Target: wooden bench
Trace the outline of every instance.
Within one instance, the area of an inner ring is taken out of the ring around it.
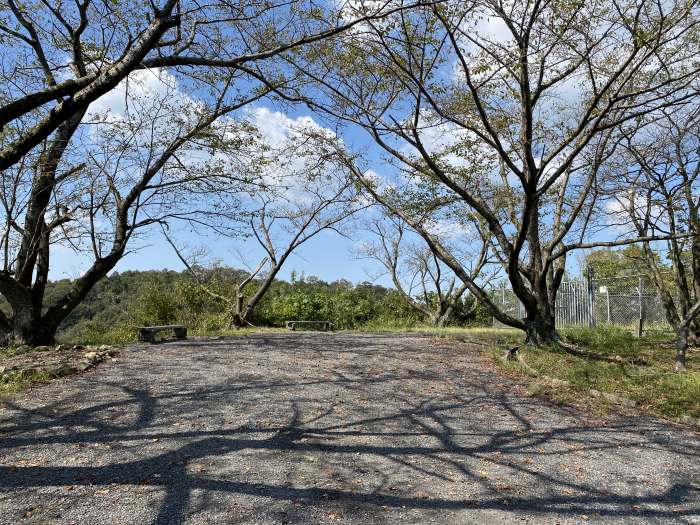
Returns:
[[[138,340],[144,342],[156,343],[156,335],[158,332],[171,331],[176,339],[185,339],[187,336],[187,328],[181,325],[165,325],[161,326],[139,327]]]
[[[295,331],[298,326],[311,325],[315,325],[320,326],[322,330],[327,331],[332,331],[334,326],[332,322],[328,321],[286,321],[286,328]]]

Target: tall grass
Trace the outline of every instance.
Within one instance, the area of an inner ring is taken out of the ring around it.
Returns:
[[[639,407],[664,416],[675,417],[688,414],[700,418],[700,357],[697,350],[690,352],[688,358],[688,372],[683,374],[673,373],[673,347],[672,335],[655,333],[639,338],[629,331],[619,327],[601,326],[593,328],[571,328],[560,331],[564,342],[575,345],[582,350],[590,352],[591,356],[573,355],[559,348],[521,349],[521,355],[528,365],[544,375],[567,381],[576,389],[571,394],[581,400],[587,400],[589,388],[612,393],[635,401]],[[622,362],[610,362],[595,358],[597,354],[622,357]],[[561,394],[560,387],[552,388],[551,393],[555,396]],[[630,358],[635,358],[634,364]]]

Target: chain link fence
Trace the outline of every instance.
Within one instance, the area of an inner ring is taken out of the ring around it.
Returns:
[[[557,295],[555,309],[555,321],[557,327],[611,325],[639,329],[640,323],[644,329],[669,330],[670,326],[666,319],[664,309],[656,290],[645,276],[626,276],[609,278],[583,278],[562,282]],[[525,309],[512,290],[506,287],[493,288],[491,293],[495,304],[506,313],[517,318],[525,318]],[[503,325],[494,319],[494,327]]]

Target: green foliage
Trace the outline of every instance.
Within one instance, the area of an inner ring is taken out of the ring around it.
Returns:
[[[635,275],[639,273],[639,264],[643,256],[640,249],[636,246],[632,245],[622,249],[601,249],[592,251],[586,256],[585,261],[586,269],[590,268],[594,273],[596,277],[606,278],[611,277],[617,277],[625,275]]]
[[[133,315],[131,308],[135,305],[134,296],[140,294],[144,286],[157,285],[166,288],[172,287],[183,276],[178,272],[165,270],[143,272],[129,271],[121,273],[115,272],[110,276],[99,281],[85,298],[66,319],[61,327],[64,331],[86,320],[99,320],[106,328],[129,322]],[[46,290],[45,305],[51,305],[57,299],[65,294],[71,285],[71,281],[66,279],[49,282]]]
[[[95,319],[81,321],[70,328],[59,333],[59,339],[64,342],[71,343],[77,343],[85,345],[89,345],[110,344],[110,345],[131,343],[136,340],[137,327],[134,323],[126,322],[114,325],[107,325],[102,321]]]
[[[638,353],[639,349],[639,339],[631,332],[620,327],[605,325],[592,328],[578,327],[567,328],[560,331],[565,342],[568,342],[592,350],[607,351],[611,349],[616,349],[619,355],[634,355]]]
[[[620,249],[601,249],[590,252],[585,259],[585,264],[586,270],[589,268],[593,271],[595,278],[619,278],[627,276],[637,277],[641,275],[644,278],[645,284],[651,284],[646,262],[641,248],[637,245],[630,245]],[[670,269],[661,260],[657,253],[655,256],[657,264],[662,271]]]
[[[231,331],[229,304],[210,295],[186,273],[149,271],[116,273],[101,281],[63,325],[58,335],[59,341],[86,344],[116,344],[134,342],[138,326],[161,324],[184,324],[192,334],[221,334]],[[330,320],[339,329],[362,329],[408,328],[420,325],[425,321],[396,291],[369,283],[353,284],[344,280],[328,283],[313,277],[298,276],[294,271],[292,282],[275,281],[254,312],[253,323],[258,327],[284,327],[286,320]],[[237,284],[244,273],[224,266],[204,271],[209,289],[220,295],[233,298]],[[454,325],[488,324],[491,318],[481,307],[469,316],[461,314],[472,309],[468,299],[456,312]],[[64,281],[50,283],[48,295],[59,294],[70,282]]]
[[[590,389],[611,393],[634,401],[641,407],[665,416],[678,417],[685,414],[700,418],[700,355],[692,350],[688,357],[688,373],[673,373],[673,361],[674,345],[671,337],[657,334],[639,339],[629,332],[619,328],[597,327],[592,329],[582,328],[562,330],[564,341],[582,346],[583,350],[591,353],[622,357],[626,361],[618,363],[572,354],[556,348],[522,349],[522,357],[528,365],[542,374],[569,382],[573,387],[574,400],[591,401],[586,391]],[[555,396],[565,389],[553,386],[548,393]],[[647,364],[639,365],[628,361],[632,356]],[[510,363],[506,365],[515,371],[519,368],[517,364]],[[503,353],[500,349],[493,353]]]
[[[177,286],[167,286],[156,281],[152,281],[143,288],[134,306],[133,314],[137,324],[144,325],[156,325],[173,324],[178,320],[179,298],[177,292]]]
[[[420,320],[415,313],[395,291],[367,283],[354,287],[349,283],[341,281],[333,283],[326,283],[312,278],[307,281],[296,281],[292,284],[277,282],[256,310],[254,318],[255,325],[283,327],[286,320],[330,320],[339,329],[354,329],[371,322],[379,324],[414,324]]]
[[[0,373],[0,398],[5,395],[20,391],[35,383],[49,381],[51,377],[48,372],[42,370],[30,369],[21,369]]]

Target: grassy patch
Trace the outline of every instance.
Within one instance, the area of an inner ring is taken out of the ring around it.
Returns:
[[[6,396],[20,391],[36,383],[48,382],[51,378],[48,372],[43,370],[27,369],[21,370],[14,370],[0,373],[0,399]]]
[[[523,341],[523,332],[519,330],[507,328],[498,328],[474,326],[475,327],[449,327],[437,328],[431,325],[422,325],[416,324],[411,326],[373,325],[368,325],[356,330],[350,330],[357,332],[383,332],[433,334],[439,337],[444,337],[453,336],[462,339],[471,339],[475,342],[493,344],[517,344]]]
[[[138,327],[118,327],[108,330],[101,331],[97,330],[92,330],[86,331],[85,326],[90,326],[84,324],[79,332],[73,331],[59,334],[58,338],[61,343],[70,345],[74,344],[89,345],[117,345],[134,344],[138,343],[137,337]],[[238,328],[228,328],[224,329],[216,328],[209,329],[205,327],[195,327],[194,329],[188,328],[188,336],[194,337],[201,336],[245,336],[253,333],[264,332],[284,332],[289,331],[285,328],[254,327]],[[162,333],[163,337],[169,337],[168,333]]]
[[[613,349],[619,353],[636,354],[639,350],[640,343],[639,339],[630,332],[621,328],[612,326],[601,326],[593,329],[578,327],[563,329],[561,332],[562,338],[568,343],[585,347],[590,350],[608,352]]]
[[[614,356],[637,358],[643,357],[657,360],[661,358],[667,357],[656,351],[656,347],[662,347],[672,344],[669,333],[657,332],[651,332],[640,339],[629,330],[614,326],[600,326],[591,329],[580,327],[562,329],[561,334],[564,342],[585,348],[587,350]]]
[[[20,391],[35,383],[45,382],[51,379],[49,373],[43,370],[30,369],[6,370],[2,367],[10,358],[27,353],[36,351],[36,348],[25,346],[10,346],[8,347],[0,347],[0,399],[12,394]]]
[[[28,346],[22,345],[24,346],[16,346],[0,347],[0,365],[1,367],[4,361],[9,358],[36,350],[36,349]]]
[[[567,381],[579,391],[578,396],[588,396],[585,390],[593,389],[618,395],[635,401],[638,406],[661,415],[675,418],[685,414],[700,418],[700,356],[697,350],[690,352],[688,359],[688,372],[684,374],[673,373],[673,344],[669,335],[657,334],[639,339],[625,330],[603,327],[592,329],[571,329],[562,331],[563,338],[567,343],[575,344],[583,350],[614,357],[619,356],[624,359],[641,358],[648,364],[641,366],[625,363],[613,363],[570,354],[560,349],[521,349],[521,355],[527,364],[539,373]],[[513,370],[517,370],[518,364],[504,365]]]

